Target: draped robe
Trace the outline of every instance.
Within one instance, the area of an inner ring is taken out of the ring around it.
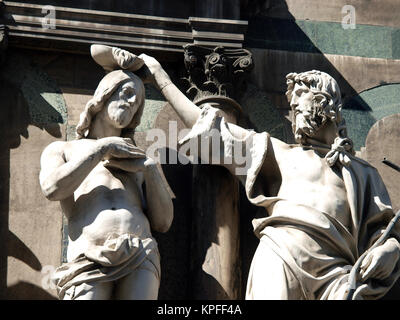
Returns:
[[[347,282],[350,270],[360,255],[371,246],[383,232],[394,215],[388,193],[377,170],[362,159],[346,154],[352,160],[348,166],[338,165],[341,170],[350,210],[350,227],[346,227],[330,215],[309,206],[294,202],[287,198],[281,198],[274,194],[269,194],[265,186],[274,181],[263,181],[264,177],[259,174],[262,168],[277,165],[270,136],[267,132],[257,133],[249,129],[244,137],[236,137],[231,131],[224,118],[219,115],[218,109],[205,105],[202,110],[201,115],[192,129],[179,143],[183,148],[187,143],[200,147],[204,141],[208,142],[215,138],[215,132],[219,133],[219,146],[210,149],[206,152],[195,148],[195,155],[204,158],[205,154],[212,163],[219,163],[224,166],[244,184],[248,200],[254,205],[268,208],[279,202],[280,207],[285,206],[287,210],[268,216],[267,209],[265,217],[253,220],[254,233],[269,250],[273,250],[300,284],[303,299],[342,299],[347,288]],[[400,262],[389,277],[383,280],[370,279],[359,285],[354,295],[355,299],[377,299],[383,296],[393,285],[400,275]],[[252,298],[251,283],[263,281],[263,275],[250,271],[246,297]],[[245,163],[241,160],[235,162],[235,148],[247,154]],[[399,241],[400,235],[398,224],[391,235]],[[253,263],[264,263],[268,273],[268,262],[253,258]],[[279,286],[288,286],[287,282],[283,281]],[[263,250],[260,244],[258,251]],[[234,161],[224,161],[230,158]],[[271,290],[277,290],[271,286]]]

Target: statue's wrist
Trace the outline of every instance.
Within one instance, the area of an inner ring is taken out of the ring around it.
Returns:
[[[167,86],[171,84],[172,84],[172,82],[170,78],[166,72],[162,69],[161,69],[154,75],[155,81],[160,91],[161,91]]]
[[[387,242],[388,243],[396,247],[399,251],[400,253],[400,245],[399,241],[395,238],[392,237],[388,239]]]
[[[102,157],[106,157],[109,155],[110,151],[110,145],[107,138],[102,138],[97,140],[97,150],[95,151],[99,152]]]

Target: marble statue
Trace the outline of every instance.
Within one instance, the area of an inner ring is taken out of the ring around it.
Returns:
[[[143,82],[133,72],[143,65],[144,61],[128,52],[117,48],[95,45],[91,49],[93,58],[108,72],[100,82],[93,96],[81,114],[80,121],[76,128],[77,140],[52,142],[43,152],[41,158],[40,184],[44,194],[49,200],[60,201],[62,209],[68,221],[68,240],[67,261],[55,271],[54,278],[60,299],[157,299],[160,280],[160,259],[156,241],[152,236],[151,229],[164,233],[169,229],[173,219],[173,194],[166,181],[159,164],[146,156],[145,152],[136,146],[132,138],[132,131],[138,124],[144,108],[145,94]]]
[[[236,145],[243,145],[249,160],[246,166],[233,159],[233,163],[220,163],[243,183],[248,199],[252,204],[265,207],[266,217],[253,220],[254,231],[260,240],[251,265],[247,284],[246,299],[344,299],[349,288],[349,274],[358,257],[371,248],[362,262],[353,299],[377,299],[383,296],[393,285],[400,275],[400,231],[397,224],[387,240],[378,246],[370,248],[384,231],[394,215],[387,191],[376,169],[364,161],[356,157],[351,139],[347,136],[345,123],[341,113],[341,95],[337,82],[325,72],[313,71],[287,74],[287,97],[293,112],[293,131],[297,144],[288,144],[270,136],[267,132],[257,133],[228,122],[219,110],[208,104],[199,108],[188,99],[172,82],[157,60],[144,54],[139,56],[146,62],[142,72],[142,79],[155,85],[162,93],[191,131],[180,143],[182,147],[195,140],[207,139],[207,133],[214,129],[220,133],[221,148],[217,148],[221,160],[232,153]],[[200,156],[209,153],[202,150]]]

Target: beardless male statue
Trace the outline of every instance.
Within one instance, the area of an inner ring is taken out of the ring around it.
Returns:
[[[100,82],[93,97],[87,104],[76,129],[78,140],[53,142],[42,153],[41,162],[40,183],[46,198],[55,201],[60,201],[62,209],[68,221],[68,233],[69,241],[67,255],[68,262],[60,266],[56,271],[54,276],[60,299],[157,299],[160,280],[160,260],[156,242],[151,233],[151,228],[160,232],[166,232],[172,223],[173,215],[172,192],[167,184],[160,167],[140,149],[136,146],[130,137],[121,137],[127,129],[133,129],[138,125],[144,108],[145,94],[143,82],[130,70],[114,70],[115,68],[136,69],[142,64],[139,59],[128,52],[115,48],[104,46],[92,46],[92,56],[109,72]],[[142,192],[144,183],[146,188],[146,193]]]

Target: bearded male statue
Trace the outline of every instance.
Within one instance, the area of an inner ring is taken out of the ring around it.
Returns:
[[[246,150],[246,163],[234,160],[220,163],[241,181],[245,187],[247,197],[253,205],[265,207],[265,217],[253,220],[254,231],[260,240],[251,265],[247,285],[246,299],[344,299],[349,289],[349,273],[356,261],[366,250],[371,249],[363,260],[358,277],[358,285],[353,295],[353,299],[377,299],[383,296],[393,285],[400,275],[400,231],[397,224],[389,237],[382,244],[372,247],[384,231],[394,215],[387,191],[376,169],[355,156],[352,141],[347,136],[345,123],[341,113],[341,95],[337,82],[327,74],[316,70],[300,73],[292,73],[287,76],[287,97],[293,112],[293,131],[297,144],[288,144],[272,137],[266,132],[258,133],[227,122],[218,109],[206,104],[198,108],[174,85],[158,61],[148,55],[139,55],[145,62],[142,72],[142,78],[154,84],[162,93],[191,131],[181,142],[182,147],[189,143],[215,137],[215,131],[219,132],[220,148],[210,148],[211,158],[223,159],[236,154],[232,151],[239,146],[241,150]],[[201,151],[200,157],[209,156],[207,152]],[[217,149],[221,154],[215,155]]]
[[[151,229],[161,232],[166,232],[172,223],[173,215],[172,193],[163,175],[160,165],[145,155],[144,151],[137,147],[130,136],[131,132],[139,123],[145,103],[145,89],[142,80],[132,72],[144,65],[141,59],[124,50],[98,45],[91,48],[93,58],[109,73],[100,81],[92,99],[86,105],[76,129],[78,139],[71,141],[57,141],[50,144],[42,153],[41,162],[40,183],[44,194],[49,200],[60,201],[62,209],[68,221],[68,238],[67,263],[62,264],[55,272],[54,277],[60,299],[157,299],[160,280],[160,259],[156,241],[152,236]]]

